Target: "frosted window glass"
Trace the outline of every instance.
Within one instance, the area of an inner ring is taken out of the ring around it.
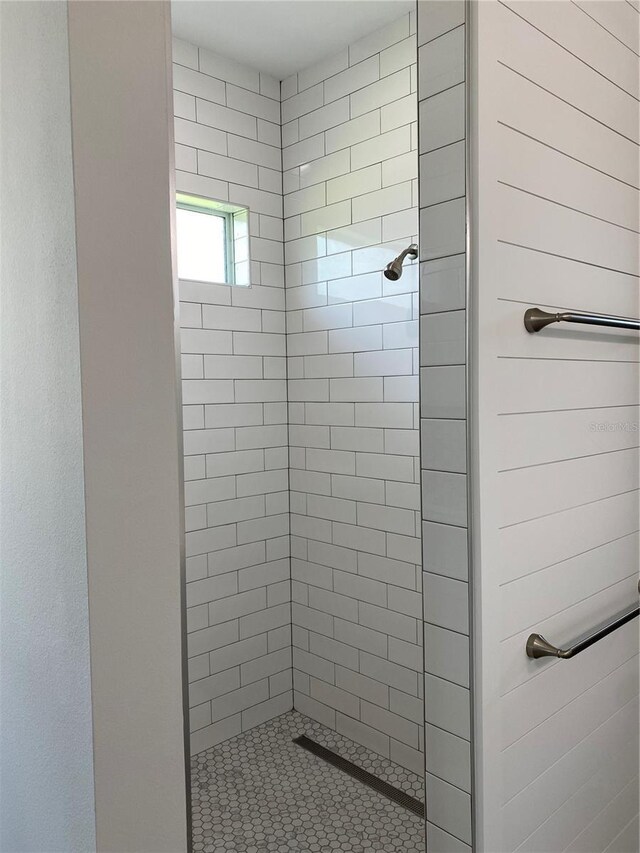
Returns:
[[[178,275],[180,279],[222,283],[226,282],[226,217],[181,208],[177,208],[177,243]]]

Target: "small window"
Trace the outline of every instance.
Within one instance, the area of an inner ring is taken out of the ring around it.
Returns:
[[[177,198],[177,254],[179,279],[205,282],[249,285],[248,209],[224,202],[178,193]]]

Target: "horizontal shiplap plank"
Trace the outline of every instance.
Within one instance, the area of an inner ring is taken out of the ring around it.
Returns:
[[[502,508],[499,517],[500,524],[505,526],[567,509],[579,505],[638,488],[640,476],[640,456],[637,447],[616,452],[504,472],[499,477]]]
[[[506,0],[504,5],[523,18],[582,62],[588,65],[615,84],[636,97],[640,96],[640,79],[638,75],[637,61],[632,52],[620,44],[592,20],[574,3],[558,3],[554,5],[552,15],[548,15],[548,9],[537,0]]]
[[[620,271],[633,275],[638,275],[638,234],[593,217],[583,212],[511,187],[500,185],[497,191],[498,203],[497,224],[501,241],[525,246],[556,255],[573,258],[582,262]]]
[[[499,179],[504,182],[632,230],[639,231],[639,209],[640,195],[637,190],[583,164],[576,160],[503,125],[499,130],[502,155],[499,170]]]
[[[499,383],[505,413],[545,411],[629,405],[638,405],[640,394],[638,383],[638,365],[634,363],[569,361],[561,361],[550,359],[499,359],[495,380]]]
[[[503,529],[499,535],[499,554],[498,561],[501,583],[506,583],[601,546],[609,542],[636,532],[639,527],[640,500],[638,491],[631,491],[579,506],[563,512],[544,516],[535,520]]]
[[[522,310],[530,306],[543,305],[635,317],[640,316],[640,290],[637,276],[600,268],[516,246],[501,243],[498,257],[500,280],[498,292],[501,298],[523,303]],[[546,336],[556,329],[547,329]],[[617,337],[621,332],[615,331]]]
[[[615,86],[584,63],[577,62],[575,58],[507,8],[502,6],[502,17],[498,53],[498,60],[526,77],[549,92],[620,134],[637,142],[640,130],[638,122],[638,101],[632,96]]]
[[[635,187],[639,187],[639,168],[636,143],[627,139],[565,102],[553,96],[517,72],[504,66],[498,66],[497,73],[502,102],[498,120],[552,146],[567,154]]]

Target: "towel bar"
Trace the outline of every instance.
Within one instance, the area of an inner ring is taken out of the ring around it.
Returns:
[[[574,641],[572,645],[565,649],[559,648],[551,644],[541,634],[533,633],[528,637],[526,645],[526,653],[529,658],[554,657],[562,659],[568,659],[573,657],[640,615],[640,606],[634,606],[619,613],[606,622],[598,626],[591,631]],[[638,587],[640,593],[640,581]]]
[[[537,332],[549,325],[556,322],[562,322],[628,329],[640,331],[640,319],[622,317],[611,315],[605,315],[587,312],[573,311],[554,313],[546,312],[536,307],[527,309],[524,314],[524,324],[527,331],[531,333]]]

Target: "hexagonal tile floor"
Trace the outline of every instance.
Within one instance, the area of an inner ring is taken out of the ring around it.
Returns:
[[[304,734],[415,796],[422,798],[421,780],[416,776],[298,713],[292,711],[192,757],[192,793],[193,849],[199,853],[252,853],[298,851],[306,853],[341,851],[348,853],[395,853],[425,853],[423,821],[399,805],[293,743],[293,737]]]

